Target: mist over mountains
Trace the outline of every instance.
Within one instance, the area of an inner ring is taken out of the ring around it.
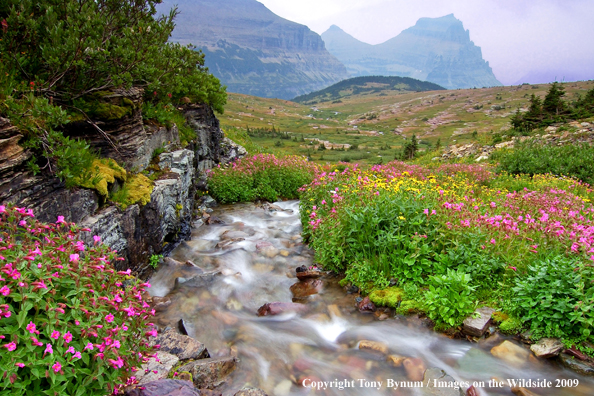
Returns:
[[[497,86],[502,85],[495,77],[489,63],[483,59],[481,49],[470,40],[469,31],[464,29],[462,22],[452,14],[439,18],[422,18],[412,27],[405,30],[397,36],[381,44],[373,45],[361,42],[334,25],[321,35],[328,50],[342,62],[352,76],[380,75],[409,77],[435,83],[449,89]]]
[[[256,0],[166,0],[158,8],[160,12],[165,12],[177,5],[179,13],[171,40],[183,44],[193,44],[204,52],[206,66],[232,92],[271,98],[289,99],[325,88],[350,77],[365,76],[400,76],[431,82],[450,89],[495,86],[500,85],[487,62],[483,59],[481,49],[470,40],[469,32],[452,14],[439,18],[422,18],[412,27],[382,44],[372,45],[359,41],[334,25],[321,36],[305,26],[279,17]]]
[[[289,21],[274,14],[263,5],[255,0],[165,0],[158,10],[163,12],[177,5],[180,12],[176,20],[177,25],[170,40],[186,44],[192,43],[205,53],[205,64],[216,77],[228,87],[228,91],[264,97],[272,97],[288,99],[329,86],[348,77],[345,66],[327,51],[321,37],[306,26]]]

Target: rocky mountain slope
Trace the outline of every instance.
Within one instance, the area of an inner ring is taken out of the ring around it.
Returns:
[[[409,77],[435,83],[449,89],[498,86],[502,85],[495,77],[488,63],[482,57],[481,49],[470,40],[469,31],[464,29],[462,22],[452,14],[439,18],[422,18],[412,27],[405,30],[397,36],[381,44],[371,45],[359,41],[334,25],[321,35],[329,51],[345,64],[350,74],[354,76],[385,75]]]
[[[180,13],[176,19],[177,25],[172,36],[172,40],[184,44],[193,44],[205,52],[206,67],[228,87],[228,91],[264,97],[274,97],[288,99],[326,87],[348,77],[346,69],[336,58],[327,51],[321,37],[307,27],[279,17],[255,0],[165,0],[159,10],[164,12],[176,5]]]

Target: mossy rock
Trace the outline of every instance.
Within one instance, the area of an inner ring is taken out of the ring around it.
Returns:
[[[79,183],[80,186],[97,190],[101,195],[106,196],[108,195],[108,183],[114,183],[116,179],[125,182],[127,179],[127,171],[121,167],[112,159],[99,159],[94,161],[93,162],[91,172],[92,177],[85,181]]]
[[[422,310],[422,304],[414,300],[405,300],[400,303],[400,306],[396,309],[396,313],[400,315],[409,315],[414,313],[419,312]]]
[[[375,304],[380,306],[397,307],[399,302],[401,301],[404,293],[402,289],[394,287],[391,287],[386,289],[380,290],[375,290],[370,293],[369,297],[371,301]]]
[[[149,204],[154,187],[153,182],[143,174],[137,174],[128,180],[125,186],[129,191],[127,199],[127,204],[130,205],[137,203],[144,205]]]
[[[500,325],[499,328],[502,333],[511,335],[520,333],[521,332],[523,325],[522,321],[516,318],[513,317],[509,317],[503,321]]]
[[[132,114],[132,108],[128,107],[124,107],[116,105],[109,103],[97,103],[94,107],[91,113],[93,117],[95,117],[106,120],[117,120]]]

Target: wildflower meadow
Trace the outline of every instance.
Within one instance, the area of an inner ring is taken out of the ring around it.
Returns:
[[[44,224],[36,221],[31,210],[0,205],[0,349],[0,369],[3,374],[0,380],[0,395],[104,395],[117,392],[123,385],[134,383],[134,373],[149,356],[148,338],[157,334],[149,322],[154,313],[144,300],[145,290],[151,285],[136,280],[130,276],[130,271],[116,271],[113,264],[119,259],[114,252],[104,246],[98,236],[93,237],[94,246],[88,247],[80,239],[80,232],[88,231],[66,222],[61,215],[54,224]]]
[[[305,237],[316,252],[316,259],[325,269],[346,273],[344,282],[352,283],[368,293],[392,291],[402,297],[391,301],[400,313],[423,311],[442,328],[457,326],[478,307],[488,305],[498,310],[502,328],[514,332],[530,329],[534,338],[556,337],[589,353],[594,352],[582,343],[592,340],[594,293],[594,209],[592,202],[594,192],[590,186],[572,179],[547,175],[517,176],[496,173],[488,167],[476,165],[447,164],[431,168],[399,162],[393,162],[364,170],[355,165],[342,165],[318,170],[313,181],[301,189],[301,213]]]

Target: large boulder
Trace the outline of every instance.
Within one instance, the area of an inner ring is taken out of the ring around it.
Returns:
[[[180,360],[177,356],[161,351],[160,351],[155,354],[158,356],[149,358],[148,362],[144,363],[141,367],[135,374],[135,376],[141,385],[147,383],[157,380],[167,378],[172,369]]]

